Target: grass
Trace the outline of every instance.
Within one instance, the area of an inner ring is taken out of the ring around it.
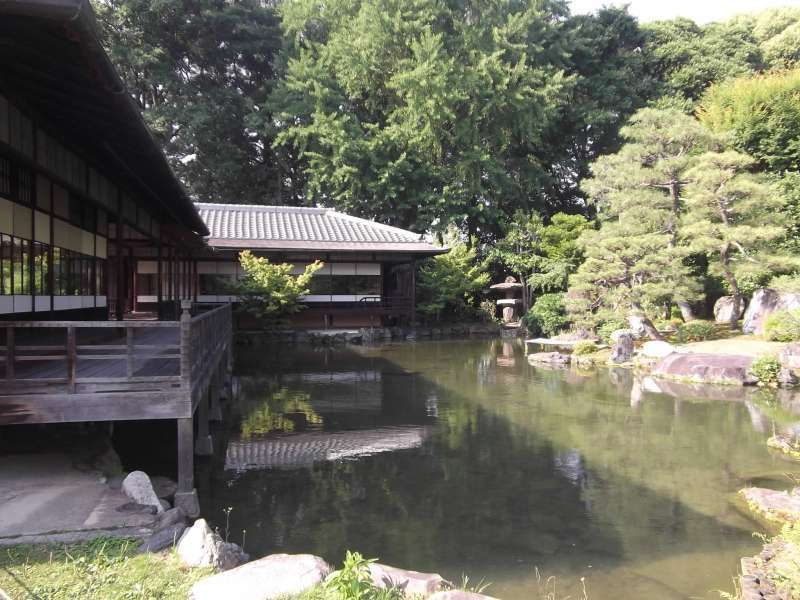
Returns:
[[[681,346],[693,352],[720,354],[731,354],[756,357],[766,355],[777,355],[787,345],[783,343],[766,341],[761,337],[750,335],[738,334],[726,338],[687,343]]]
[[[800,524],[786,525],[778,537],[780,549],[769,563],[768,575],[779,590],[787,590],[789,598],[800,598]]]
[[[81,598],[101,598],[111,600],[153,600],[186,598],[193,583],[211,573],[211,569],[190,569],[182,566],[174,552],[135,555],[136,540],[116,538],[101,538],[92,541],[72,544],[29,545],[0,548],[0,588],[13,599],[70,600]]]

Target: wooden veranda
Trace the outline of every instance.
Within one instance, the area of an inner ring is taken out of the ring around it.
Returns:
[[[157,419],[175,419],[177,423],[178,457],[178,493],[175,500],[190,512],[196,512],[196,498],[193,491],[194,418],[197,413],[197,449],[208,448],[208,410],[218,400],[228,379],[232,357],[232,317],[230,304],[192,311],[190,303],[184,301],[180,321],[125,320],[121,321],[0,321],[1,346],[0,353],[0,425]]]

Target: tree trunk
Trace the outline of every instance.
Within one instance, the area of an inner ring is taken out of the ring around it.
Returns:
[[[737,330],[738,326],[739,310],[744,302],[742,294],[738,285],[738,282],[730,266],[730,244],[725,243],[720,253],[720,257],[724,276],[730,288],[734,303],[734,307],[731,313],[730,324],[731,330]]]
[[[676,303],[681,312],[682,317],[685,322],[689,322],[697,319],[694,313],[692,307],[689,302],[684,300],[680,300],[675,302]]]
[[[671,235],[670,246],[674,248],[677,244],[677,223],[680,212],[680,203],[679,182],[675,180],[670,182],[669,189],[670,195],[672,202],[672,221],[670,224],[670,233]]]
[[[653,340],[664,340],[663,336],[657,330],[650,319],[646,315],[638,303],[632,303],[633,314],[629,315],[629,321],[632,321],[634,317],[639,320],[643,328],[646,335]]]

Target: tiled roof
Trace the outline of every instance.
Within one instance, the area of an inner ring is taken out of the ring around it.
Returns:
[[[279,249],[354,250],[438,253],[444,250],[424,241],[420,234],[323,208],[197,203],[197,208],[210,232],[208,244],[217,247]]]

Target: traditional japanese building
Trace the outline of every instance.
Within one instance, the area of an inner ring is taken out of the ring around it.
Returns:
[[[209,231],[141,118],[140,112],[102,48],[89,0],[0,0],[0,336],[0,425],[150,419],[176,419],[179,467],[177,500],[194,513],[193,474],[194,419],[196,413],[200,450],[207,446],[208,404],[217,400],[229,365],[231,346],[231,306],[224,304],[202,312],[192,301],[196,295],[196,261]],[[135,302],[135,263],[146,258],[155,265],[153,320],[126,320]]]
[[[319,259],[325,265],[312,277],[311,294],[303,298],[307,308],[293,317],[293,325],[301,327],[354,327],[408,322],[414,317],[415,265],[420,260],[448,250],[426,242],[420,234],[323,208],[218,204],[198,203],[197,208],[209,232],[207,240],[209,254],[197,261],[197,300],[201,302],[236,301],[230,294],[231,284],[243,275],[237,259],[244,249],[274,261],[293,263],[296,273],[302,272],[307,264]],[[153,260],[140,259],[137,268],[137,309],[146,310],[156,301],[157,265]]]

